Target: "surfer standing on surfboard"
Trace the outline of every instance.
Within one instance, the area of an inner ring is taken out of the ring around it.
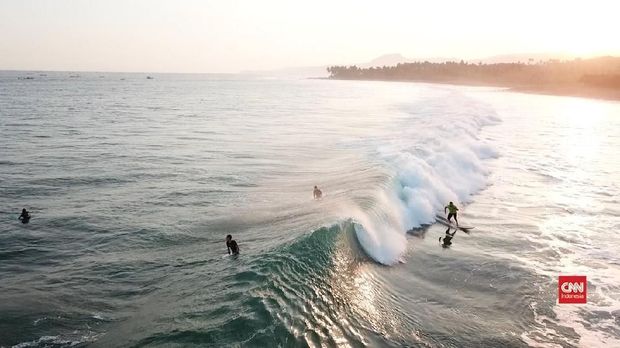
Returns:
[[[448,209],[449,211],[449,213],[447,217],[448,222],[452,223],[451,222],[451,219],[453,216],[456,222],[456,226],[458,227],[457,211],[459,210],[453,203],[451,200],[448,205],[444,207],[444,212],[445,214]]]

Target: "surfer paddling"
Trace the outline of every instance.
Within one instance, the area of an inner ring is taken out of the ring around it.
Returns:
[[[314,186],[313,195],[314,199],[321,199],[322,197],[322,191],[316,186]]]
[[[457,228],[458,226],[457,211],[459,210],[453,203],[451,200],[448,205],[444,207],[444,212],[445,214],[448,210],[449,212],[449,214],[447,215],[447,219],[451,224],[451,218],[454,217],[456,224]]]

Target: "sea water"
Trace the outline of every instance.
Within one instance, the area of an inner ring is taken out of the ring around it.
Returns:
[[[159,75],[98,73],[0,72],[0,347],[282,346],[565,347],[620,346],[620,259],[617,250],[620,221],[620,103],[577,98],[520,94],[497,89],[425,84],[297,79],[268,79],[236,75]],[[587,275],[588,303],[584,305],[557,304],[558,275]],[[449,200],[459,205],[459,222],[476,227],[468,234],[458,231],[447,248],[438,242],[446,227],[433,223]],[[239,243],[241,255],[228,256],[224,238],[229,233]],[[17,219],[23,207],[31,212],[30,224],[21,224]],[[314,184],[325,193],[320,201],[311,199]]]

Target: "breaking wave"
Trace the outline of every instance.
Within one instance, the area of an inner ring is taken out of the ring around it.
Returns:
[[[358,241],[366,253],[376,261],[388,265],[398,262],[406,247],[406,231],[434,222],[436,214],[442,212],[446,203],[452,200],[456,204],[463,204],[469,202],[472,196],[486,186],[489,172],[484,162],[488,159],[497,157],[499,153],[478,136],[483,127],[495,124],[500,121],[491,110],[484,114],[478,113],[485,108],[478,107],[467,110],[447,110],[439,117],[424,115],[425,120],[416,120],[414,124],[423,125],[404,132],[401,138],[380,140],[375,156],[388,170],[390,180],[372,197],[373,203],[367,210],[356,206],[344,208],[345,214],[357,221],[355,229]],[[412,113],[412,118],[423,117]]]

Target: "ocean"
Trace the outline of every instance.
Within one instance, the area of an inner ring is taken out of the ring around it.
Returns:
[[[620,347],[620,198],[620,102],[515,93],[496,88],[407,83],[264,78],[234,75],[145,74],[0,71],[0,347]],[[558,304],[559,275],[587,276],[587,304]],[[435,223],[449,201],[457,203],[459,223],[476,227],[467,233],[459,230],[445,246],[445,226]],[[230,233],[240,246],[240,255],[229,257],[224,239]],[[28,225],[17,220],[23,207],[33,215]],[[316,184],[323,192],[323,199],[314,200],[311,192]]]

